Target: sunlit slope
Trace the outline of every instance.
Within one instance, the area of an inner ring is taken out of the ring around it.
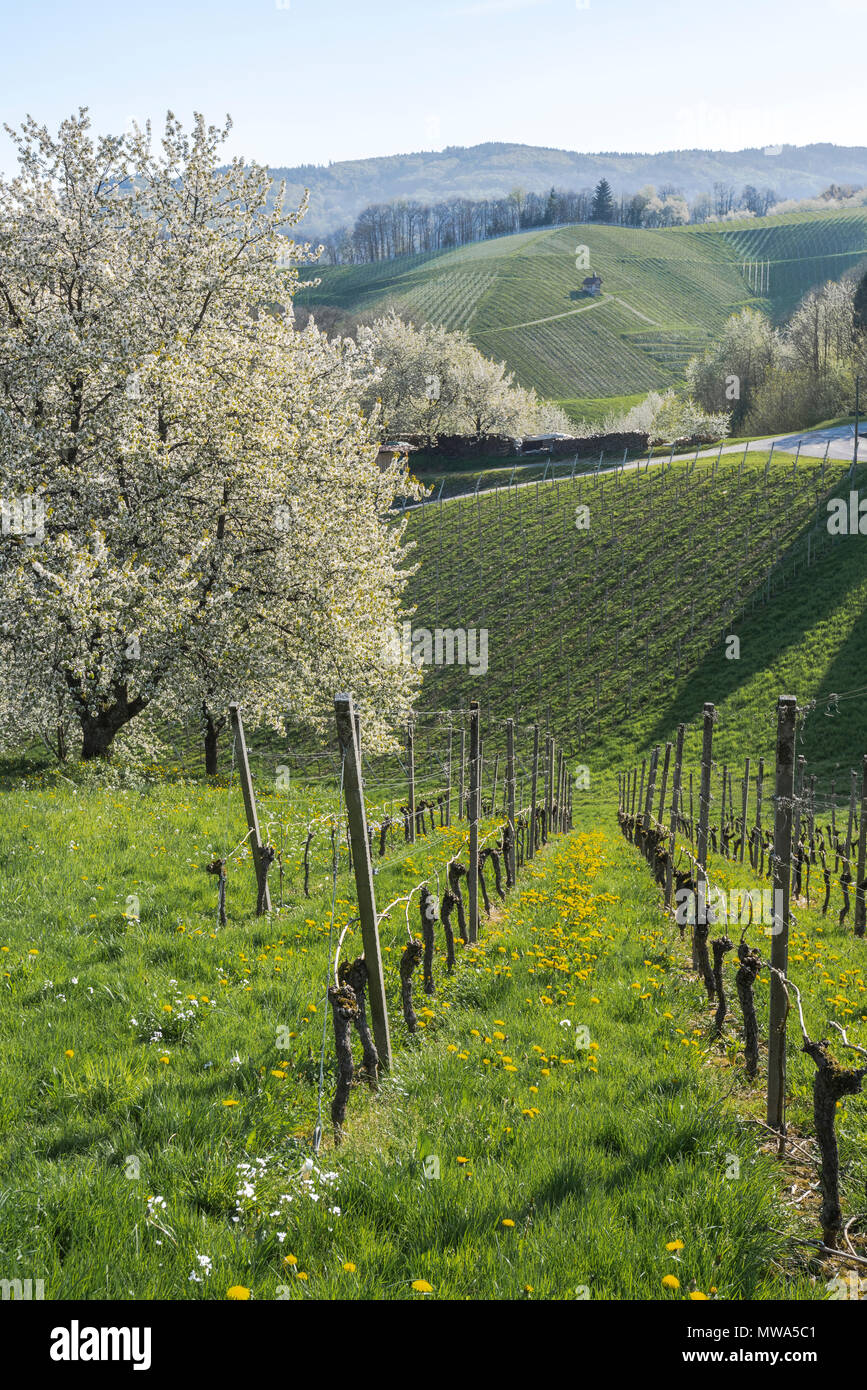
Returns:
[[[425,677],[424,705],[444,706],[480,699],[485,714],[546,722],[570,732],[572,750],[585,749],[609,767],[699,716],[704,700],[712,700],[731,715],[720,729],[720,754],[756,753],[756,740],[772,741],[771,717],[777,696],[786,687],[802,700],[867,687],[867,543],[862,536],[830,540],[825,499],[832,488],[847,493],[846,464],[810,461],[774,458],[765,481],[766,455],[723,456],[718,468],[705,459],[688,474],[688,464],[606,478],[525,487],[428,508],[410,522],[422,566],[411,584],[417,628],[485,628],[488,632],[488,669],[474,674],[468,666],[430,666]],[[811,756],[817,768],[846,762],[867,744],[867,700],[850,699],[825,718],[825,702],[810,723]],[[725,637],[732,632],[741,638],[740,658],[727,659]],[[589,506],[590,529],[575,530],[576,506]]]
[[[521,382],[557,399],[611,396],[662,388],[681,380],[685,363],[717,333],[728,315],[750,302],[779,318],[812,286],[837,277],[867,256],[867,209],[843,213],[825,212],[655,231],[590,225],[526,232],[450,251],[357,267],[322,267],[320,285],[299,295],[300,306],[333,305],[353,315],[369,315],[392,307],[404,317],[465,329],[483,352],[508,363]],[[591,270],[603,277],[602,295],[592,299],[582,292],[582,281]],[[748,263],[770,260],[767,294]]]

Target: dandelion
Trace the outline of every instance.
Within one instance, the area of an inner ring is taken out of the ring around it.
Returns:
[[[231,1286],[227,1291],[225,1298],[238,1301],[249,1300],[251,1297],[251,1290],[241,1285]]]
[[[503,1219],[501,1223],[503,1227],[508,1228],[514,1228],[515,1224],[514,1220],[507,1218]]]
[[[708,1301],[708,1296],[701,1291],[695,1290],[690,1292],[688,1296],[690,1300],[697,1301]]]
[[[682,1250],[685,1246],[683,1240],[677,1239],[666,1244],[666,1250],[670,1252],[674,1252]]]
[[[680,1282],[676,1276],[670,1274],[663,1277],[662,1282],[664,1288],[677,1289],[680,1287]]]
[[[346,1261],[343,1265],[343,1269],[345,1272],[352,1273],[356,1272],[356,1266],[354,1263]]]
[[[283,1258],[283,1264],[291,1267],[297,1265],[298,1261],[294,1254],[289,1254]]]
[[[411,1288],[417,1292],[425,1294],[433,1292],[433,1286],[425,1280],[420,1279],[413,1282]]]
[[[226,1107],[230,1107],[237,1106],[239,1103],[237,1099],[227,1099],[222,1101],[222,1105]]]
[[[67,1049],[64,1055],[68,1058],[73,1058],[75,1054],[73,1049]]]

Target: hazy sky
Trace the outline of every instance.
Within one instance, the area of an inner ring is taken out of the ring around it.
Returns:
[[[0,0],[0,116],[14,126],[28,113],[51,126],[81,105],[89,106],[97,130],[121,131],[132,118],[161,120],[169,108],[186,121],[194,109],[218,123],[228,111],[235,121],[230,150],[275,166],[334,160],[500,140],[586,151],[622,151],[828,141],[867,145],[867,105],[859,94],[867,29],[867,0],[598,0],[364,0],[73,0]],[[1,134],[0,169],[12,171],[10,141]]]

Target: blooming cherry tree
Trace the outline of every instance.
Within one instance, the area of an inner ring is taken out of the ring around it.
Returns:
[[[376,422],[357,407],[362,387],[376,371],[370,350],[296,328],[291,300],[312,250],[286,237],[305,209],[286,212],[264,168],[235,161],[218,173],[223,131],[197,120],[187,134],[170,114],[156,151],[148,127],[123,137],[93,138],[85,110],[52,134],[29,119],[17,134],[19,176],[0,185],[0,655],[8,674],[0,701],[0,732],[16,735],[79,726],[85,760],[108,752],[117,733],[142,713],[203,717],[212,753],[229,698],[243,702],[247,716],[280,726],[285,715],[313,724],[326,715],[335,687],[352,687],[364,713],[368,746],[384,743],[417,686],[417,672],[387,666],[383,636],[396,622],[408,569],[402,527],[387,518],[395,496],[414,492],[401,463],[379,464]]]

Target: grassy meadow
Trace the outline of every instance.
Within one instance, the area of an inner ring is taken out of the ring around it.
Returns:
[[[333,1086],[333,1038],[325,1050],[324,1143],[314,1169],[303,1173],[317,1118],[317,1082],[323,1026],[332,1032],[323,990],[335,936],[352,916],[353,891],[343,863],[332,929],[329,873],[319,874],[304,901],[296,874],[287,875],[284,912],[259,921],[249,913],[253,872],[248,860],[230,875],[228,926],[218,930],[205,861],[225,831],[226,789],[157,787],[126,794],[34,786],[4,791],[4,907],[2,917],[2,1246],[7,1277],[43,1278],[49,1299],[226,1298],[387,1298],[816,1298],[823,1285],[776,1232],[796,1224],[779,1203],[779,1177],[757,1131],[737,1124],[735,1108],[761,1108],[737,1070],[737,1029],[723,1045],[710,1043],[702,988],[685,974],[686,947],[660,913],[650,876],[607,812],[593,815],[594,827],[549,843],[447,978],[438,948],[435,996],[415,995],[422,1029],[411,1038],[397,1006],[396,963],[406,935],[402,906],[382,926],[396,1063],[377,1096],[353,1091],[344,1145],[334,1149],[327,1114]],[[827,993],[864,989],[850,939],[826,927],[804,933],[802,976]],[[406,853],[394,851],[376,882],[380,906],[444,863],[464,837],[457,825]],[[860,1152],[864,1125],[857,1100],[845,1117],[844,1156]],[[795,1061],[792,1117],[802,1118],[808,1075]],[[123,916],[129,891],[140,897],[140,920]]]
[[[399,958],[409,934],[420,937],[418,899],[401,900],[423,880],[442,891],[448,858],[466,853],[466,823],[434,829],[413,846],[396,837],[374,861],[382,938],[395,1060],[378,1093],[352,1090],[343,1144],[333,1144],[334,1038],[326,991],[340,933],[344,960],[362,950],[345,843],[333,879],[329,819],[342,811],[333,758],[310,759],[285,790],[275,773],[286,754],[264,739],[251,739],[261,823],[284,864],[271,870],[272,915],[258,919],[241,795],[224,745],[221,778],[207,782],[191,746],[146,773],[92,775],[27,756],[6,759],[0,784],[0,1279],[44,1279],[47,1299],[825,1299],[833,1269],[796,1241],[817,1236],[815,1170],[796,1146],[781,1163],[762,1126],[764,1049],[756,1082],[746,1080],[731,957],[727,971],[730,1013],[722,1040],[713,1040],[706,995],[644,861],[616,825],[616,774],[687,723],[686,769],[697,771],[702,702],[717,702],[716,773],[727,764],[737,787],[744,756],[773,758],[776,696],[791,689],[803,707],[798,738],[826,821],[829,778],[843,791],[867,741],[862,686],[867,563],[854,537],[805,553],[807,534],[817,541],[826,492],[848,488],[844,466],[755,456],[521,489],[416,513],[409,523],[423,565],[413,582],[414,624],[489,625],[491,663],[485,676],[449,668],[427,673],[422,708],[455,711],[481,697],[486,744],[483,790],[491,799],[500,720],[518,719],[518,806],[529,799],[529,722],[549,718],[571,760],[590,767],[590,791],[575,791],[575,830],[552,839],[483,924],[478,945],[460,947],[450,976],[438,934],[433,996],[414,983],[419,1033],[409,1034],[400,1011]],[[839,873],[832,875],[832,911],[821,916],[816,871],[809,903],[796,903],[790,965],[812,1037],[827,1036],[832,1018],[867,1045],[863,944],[837,923]],[[863,1201],[867,1107],[858,1095],[837,1111],[847,1215]],[[812,1071],[789,1019],[789,1131],[810,1149]],[[420,796],[443,788],[444,723],[438,714],[421,720],[416,752]],[[397,759],[367,768],[369,817],[394,814],[406,783]],[[711,855],[710,879],[724,889],[762,886],[750,870]],[[205,870],[215,857],[228,857],[228,924],[218,925],[216,879]],[[722,629],[736,610],[740,660],[724,658]],[[303,844],[313,822],[309,898],[303,892]],[[766,1035],[767,971],[755,988],[761,1032]],[[590,506],[590,531],[575,532],[575,507]]]

